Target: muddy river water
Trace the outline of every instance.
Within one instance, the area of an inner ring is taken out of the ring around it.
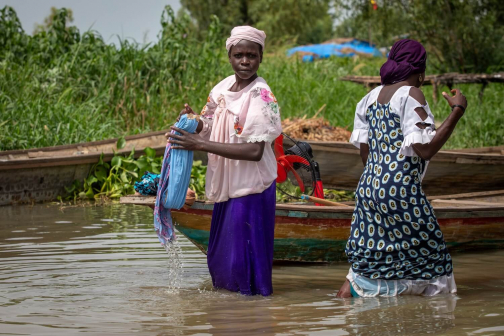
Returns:
[[[0,206],[0,335],[279,335],[422,335],[427,333],[450,335],[504,335],[504,250],[454,254],[454,270],[459,291],[457,296],[380,298],[376,299],[336,299],[336,294],[348,269],[348,264],[319,265],[279,264],[273,267],[274,296],[269,297],[247,297],[221,290],[213,290],[204,255],[183,237],[179,236],[183,266],[177,281],[173,281],[173,262],[160,246],[153,230],[151,210],[140,206],[75,207],[61,210],[58,206]]]

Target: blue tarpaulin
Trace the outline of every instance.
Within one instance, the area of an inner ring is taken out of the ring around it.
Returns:
[[[336,40],[329,41],[322,44],[299,46],[288,50],[287,55],[291,56],[296,53],[300,53],[304,62],[311,62],[316,59],[321,58],[327,58],[331,56],[346,57],[351,57],[357,55],[362,55],[382,57],[383,55],[378,48],[366,41],[354,39],[334,39]]]

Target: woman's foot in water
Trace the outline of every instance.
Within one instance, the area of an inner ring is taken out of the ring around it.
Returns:
[[[348,279],[346,279],[346,280],[338,292],[336,297],[339,298],[348,298],[352,297],[351,293],[350,284]]]

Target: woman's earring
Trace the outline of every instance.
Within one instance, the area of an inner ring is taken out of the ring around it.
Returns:
[[[419,82],[422,82],[423,78],[422,76],[419,76]]]

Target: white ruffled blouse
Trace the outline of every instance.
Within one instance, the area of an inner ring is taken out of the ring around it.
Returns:
[[[259,77],[242,90],[238,92],[228,91],[235,82],[235,74],[223,80],[213,88],[201,113],[203,128],[199,135],[208,140],[223,143],[239,143],[266,142],[262,158],[257,162],[241,160],[231,160],[215,154],[208,153],[208,162],[206,180],[206,197],[213,202],[223,202],[231,198],[242,197],[251,194],[260,193],[267,189],[275,180],[277,176],[277,167],[276,160],[271,144],[282,132],[279,108],[275,97],[264,79]]]
[[[434,117],[427,102],[424,106],[408,94],[413,86],[402,86],[395,92],[390,101],[390,111],[399,116],[402,133],[404,138],[403,143],[400,149],[400,153],[409,156],[416,156],[412,145],[417,143],[422,144],[430,143],[436,134],[435,127]],[[369,106],[375,103],[383,86],[379,86],[370,92],[357,104],[354,122],[354,128],[349,142],[360,149],[360,143],[368,143],[369,124],[366,119],[366,113]],[[415,109],[421,106],[427,114],[427,118],[423,121]],[[417,122],[427,126],[423,129],[418,127]],[[423,175],[424,176],[427,169],[428,162]]]

